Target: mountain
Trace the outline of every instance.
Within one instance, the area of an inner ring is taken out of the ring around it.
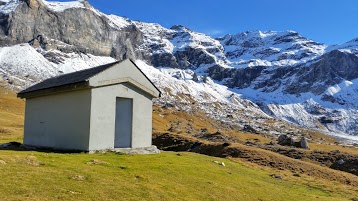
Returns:
[[[249,126],[258,132],[269,133],[276,135],[283,133],[293,133],[300,135],[295,126],[289,127],[286,123],[316,130],[358,142],[358,86],[358,38],[344,44],[330,46],[313,41],[293,31],[246,31],[241,33],[214,38],[180,25],[165,28],[158,24],[136,21],[123,17],[101,13],[84,0],[69,2],[48,2],[44,0],[0,0],[0,83],[4,86],[17,89],[23,88],[43,79],[63,73],[75,71],[126,58],[132,58],[163,91],[163,98],[156,100],[156,104],[189,112],[200,110],[212,118],[231,126],[244,128]],[[277,123],[267,124],[269,120],[277,120]]]

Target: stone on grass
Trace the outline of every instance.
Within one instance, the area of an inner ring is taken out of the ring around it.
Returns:
[[[78,181],[84,181],[86,178],[84,176],[80,175],[76,175],[71,178]]]
[[[306,138],[304,137],[302,137],[300,141],[300,144],[301,148],[308,149],[309,149],[309,146]]]
[[[107,162],[94,159],[93,159],[88,162],[85,163],[88,165],[101,165],[105,164],[105,165],[110,163]]]
[[[290,146],[294,145],[294,142],[292,138],[286,135],[280,135],[278,139],[278,144],[281,145],[286,146]]]

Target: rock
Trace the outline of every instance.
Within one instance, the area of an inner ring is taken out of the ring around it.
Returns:
[[[241,130],[245,132],[258,134],[258,131],[253,128],[252,126],[248,125],[244,125],[244,128]]]
[[[109,164],[108,162],[98,160],[94,159],[90,160],[92,161],[86,162],[87,165],[96,165]]]
[[[116,153],[131,154],[159,154],[160,152],[160,151],[156,146],[152,145],[151,147],[137,148],[116,148],[109,151],[111,151]]]
[[[302,137],[300,141],[300,147],[305,149],[309,149],[309,145],[306,138],[304,137]]]
[[[224,142],[222,146],[225,147],[232,145],[231,144],[227,142],[225,142],[225,144]]]
[[[224,162],[214,161],[213,162],[215,163],[222,166],[225,166],[225,163]]]
[[[341,159],[337,161],[337,164],[342,165],[346,162],[342,159]]]
[[[194,142],[190,147],[188,150],[189,152],[198,147],[201,146],[202,143],[200,142]]]
[[[320,118],[319,117],[319,121],[322,123],[326,124],[330,123],[334,123],[334,120],[333,119],[329,117],[324,116]]]
[[[270,176],[277,179],[282,179],[282,176],[273,174],[271,175]]]
[[[286,135],[280,135],[278,139],[278,144],[281,145],[286,146],[290,146],[294,145],[294,142],[292,138]]]
[[[286,140],[287,136],[288,135],[280,135],[278,138],[278,144],[281,144]]]
[[[84,181],[86,178],[84,176],[80,175],[76,175],[71,178],[78,181]]]
[[[38,160],[37,157],[30,155],[31,156],[27,156],[25,160],[22,162],[24,162],[29,165],[34,166],[40,166],[42,164],[41,161]]]

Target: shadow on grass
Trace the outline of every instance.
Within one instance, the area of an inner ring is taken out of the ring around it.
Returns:
[[[75,154],[82,153],[89,153],[84,151],[78,150],[68,150],[62,149],[64,150],[58,149],[49,148],[43,147],[36,147],[24,145],[18,142],[8,142],[10,143],[0,144],[0,152],[1,150],[20,151],[32,151],[48,153],[62,153],[66,154],[77,153]]]

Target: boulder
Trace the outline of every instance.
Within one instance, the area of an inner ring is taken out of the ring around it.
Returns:
[[[304,137],[302,137],[300,141],[300,147],[305,149],[309,149],[309,146],[306,138]]]
[[[258,131],[253,128],[252,126],[248,125],[244,125],[243,129],[242,130],[242,131],[250,133],[258,134]]]
[[[290,146],[294,145],[294,142],[292,138],[286,135],[280,135],[278,139],[278,144],[281,145],[286,146]]]

